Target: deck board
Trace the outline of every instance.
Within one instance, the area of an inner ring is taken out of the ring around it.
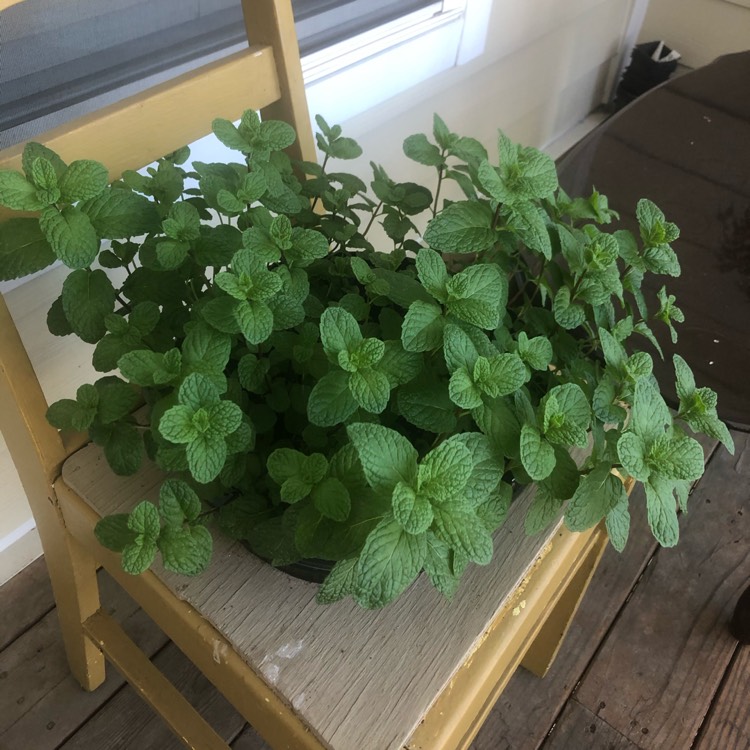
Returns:
[[[8,602],[13,602],[13,606],[0,607],[0,652],[53,609],[55,605],[48,572],[43,558],[39,558],[2,586],[3,599]]]

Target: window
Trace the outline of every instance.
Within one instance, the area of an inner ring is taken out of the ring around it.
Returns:
[[[75,4],[53,0],[27,0],[0,12],[0,148],[26,140],[47,129],[232,51],[244,43],[244,28],[239,0],[79,0]],[[369,34],[368,44],[377,48],[377,35],[372,36],[372,29],[386,28],[402,19],[427,19],[444,14],[455,14],[458,0],[292,0],[302,55],[307,62],[306,77],[318,78],[345,63],[338,48],[333,64],[325,52],[356,35]]]

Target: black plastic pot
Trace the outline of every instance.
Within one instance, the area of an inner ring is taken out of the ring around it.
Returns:
[[[618,86],[615,101],[615,109],[617,110],[628,104],[647,91],[668,80],[677,67],[677,60],[665,61],[656,61],[651,58],[661,42],[655,41],[640,44],[633,48],[631,61],[624,73]],[[662,53],[664,57],[673,51],[664,44]]]

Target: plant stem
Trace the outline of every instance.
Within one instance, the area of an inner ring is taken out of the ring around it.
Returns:
[[[117,301],[121,304],[123,308],[127,310],[130,313],[132,309],[129,303],[118,293],[117,292],[116,297]]]
[[[311,210],[314,211],[320,199],[320,196],[316,196],[311,205]],[[321,166],[321,169],[324,173],[329,157],[327,153],[324,158],[323,162]]]
[[[383,205],[382,200],[376,207],[373,212],[367,225],[362,235],[363,239],[367,235],[375,219],[379,215],[378,211],[379,212]]]
[[[437,211],[440,192],[444,175],[444,165],[440,165],[438,168],[438,178],[436,188],[435,196],[432,208],[432,213],[433,219],[436,215]],[[445,155],[444,150],[440,155],[444,157]]]

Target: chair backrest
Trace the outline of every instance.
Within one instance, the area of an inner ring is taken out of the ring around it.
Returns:
[[[57,152],[66,163],[81,158],[96,159],[108,167],[110,180],[115,180],[127,169],[138,169],[209,133],[215,116],[237,121],[245,109],[261,110],[262,116],[286,121],[296,129],[299,139],[289,150],[291,157],[315,162],[316,156],[305,95],[291,0],[237,0],[242,4],[249,47],[39,136],[37,140]],[[47,484],[58,476],[62,462],[81,441],[74,438],[66,442],[45,420],[47,406],[42,389],[4,300],[0,294],[0,426],[28,497],[38,496],[41,481]],[[0,169],[21,169],[22,145],[0,151]],[[0,208],[0,222],[8,218],[11,213]],[[2,0],[0,10],[15,3]]]

